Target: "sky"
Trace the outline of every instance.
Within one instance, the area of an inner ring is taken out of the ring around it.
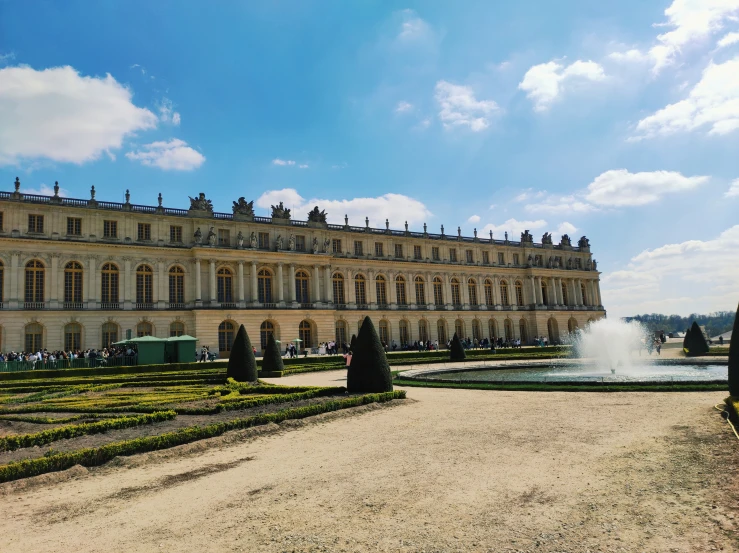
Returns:
[[[739,292],[739,0],[619,0],[554,2],[424,1],[417,2],[276,0],[261,2],[128,1],[0,2],[0,190],[12,190],[16,175],[27,193],[49,193],[56,180],[65,196],[87,198],[93,184],[99,200],[120,201],[128,188],[133,203],[154,205],[160,192],[167,207],[183,208],[201,191],[224,213],[240,195],[254,201],[257,214],[269,215],[270,205],[282,201],[301,220],[315,204],[326,210],[330,221],[381,226],[440,229],[515,238],[527,228],[538,242],[544,232],[588,238],[601,275],[602,299],[610,317],[646,313],[687,314],[735,309]]]

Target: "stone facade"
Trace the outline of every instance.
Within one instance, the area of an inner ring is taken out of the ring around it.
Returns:
[[[372,317],[382,337],[399,345],[421,339],[446,341],[456,330],[466,337],[510,336],[530,343],[535,336],[549,336],[550,341],[605,315],[600,296],[598,272],[585,236],[573,247],[568,236],[555,245],[546,234],[542,243],[535,243],[527,230],[519,241],[453,235],[413,232],[368,227],[328,224],[314,213],[308,221],[293,220],[289,214],[273,213],[274,217],[255,217],[243,199],[234,203],[234,214],[214,212],[204,195],[191,199],[190,210],[163,208],[161,194],[158,206],[133,205],[127,192],[125,204],[96,200],[93,188],[90,200],[21,194],[17,180],[15,192],[0,192],[0,350],[99,348],[130,333],[163,337],[181,333],[197,336],[200,343],[226,354],[239,323],[244,323],[257,349],[270,331],[285,343],[299,337],[309,346],[333,339],[349,340],[366,314]]]

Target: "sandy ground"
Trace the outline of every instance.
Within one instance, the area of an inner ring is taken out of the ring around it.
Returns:
[[[616,394],[534,393],[411,388],[406,401],[383,407],[374,406],[262,432],[243,442],[187,453],[138,455],[121,465],[72,472],[79,476],[65,481],[47,481],[25,488],[17,484],[0,486],[0,552],[75,552],[334,551],[665,552],[737,551],[739,443],[713,408],[725,395],[720,393],[632,393]],[[279,381],[291,384],[342,383],[344,371],[297,375]]]

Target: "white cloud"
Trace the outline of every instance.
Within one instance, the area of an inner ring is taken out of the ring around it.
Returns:
[[[497,204],[491,204],[488,209],[492,210],[496,208],[497,206]]]
[[[404,195],[390,193],[377,197],[359,198],[336,200],[313,198],[306,200],[294,189],[274,190],[263,193],[255,202],[257,206],[266,209],[282,201],[286,207],[293,209],[292,217],[299,220],[307,218],[307,213],[316,205],[327,211],[327,219],[329,223],[338,224],[344,224],[344,215],[348,215],[351,226],[365,226],[365,217],[369,217],[371,226],[384,229],[385,219],[389,219],[392,228],[398,229],[402,228],[405,221],[412,225],[420,225],[433,215],[423,203],[413,198]]]
[[[427,117],[420,120],[417,125],[414,126],[413,129],[419,131],[423,131],[427,129],[428,129],[431,124],[431,119]]]
[[[546,196],[547,192],[544,190],[538,191],[534,191],[530,187],[514,197],[513,202],[522,202],[531,199],[537,199]]]
[[[739,32],[730,32],[720,39],[717,43],[717,48],[722,48],[730,46],[734,44],[739,43]]]
[[[564,234],[573,235],[578,229],[574,225],[568,222],[562,222],[557,228],[555,232],[560,236]]]
[[[468,218],[468,222],[473,224],[476,223],[480,222],[481,218],[479,215],[473,215]]]
[[[501,239],[506,231],[509,233],[509,239],[513,241],[518,241],[521,233],[525,230],[533,230],[542,229],[547,227],[547,221],[541,219],[537,220],[528,220],[519,221],[515,218],[511,218],[499,225],[488,224],[480,231],[485,234],[492,230],[496,239]]]
[[[410,103],[406,101],[399,101],[397,105],[396,104],[395,112],[398,113],[403,113],[412,110],[414,106]]]
[[[120,149],[124,139],[138,131],[155,128],[157,124],[157,116],[147,109],[137,107],[132,102],[132,92],[118,82],[109,74],[104,77],[85,77],[69,66],[52,68],[38,71],[26,66],[0,68],[0,165],[16,164],[23,160],[47,159],[58,162],[82,163],[97,159],[104,152]]]
[[[699,176],[687,177],[678,172],[668,171],[660,171],[631,173],[625,169],[605,171],[589,184],[585,193],[585,198],[596,205],[612,207],[639,206],[655,202],[663,196],[668,194],[690,190],[708,182],[709,176]]]
[[[644,53],[638,49],[630,49],[624,52],[612,52],[606,57],[618,63],[640,63],[648,61],[650,58],[648,54]]]
[[[301,169],[305,169],[309,168],[309,165],[307,164],[300,164],[298,167]]]
[[[528,213],[549,213],[554,214],[577,213],[587,213],[597,211],[597,207],[587,202],[579,195],[567,195],[563,196],[551,195],[539,202],[528,204],[523,207]]]
[[[127,151],[126,156],[129,160],[140,161],[143,165],[155,167],[165,170],[189,171],[198,168],[204,163],[206,158],[200,153],[187,145],[187,143],[179,139],[173,139],[168,142],[160,141],[144,145],[141,150],[128,152]]]
[[[739,273],[735,270],[739,263],[739,224],[728,229],[715,238],[708,240],[691,240],[646,250],[632,258],[627,266],[608,271],[601,277],[603,302],[610,315],[622,316],[653,312],[686,314],[721,310],[734,309],[737,302],[736,291],[739,287]]]
[[[278,166],[293,166],[297,163],[293,160],[285,160],[277,158],[272,160],[272,164]]]
[[[729,188],[725,194],[723,195],[726,197],[739,197],[739,178],[737,178],[732,181]]]
[[[0,54],[0,64],[5,64],[15,59],[15,54],[14,52],[10,52],[6,54]]]
[[[706,40],[711,35],[721,30],[727,21],[736,21],[739,11],[739,0],[673,0],[672,4],[665,10],[666,22],[655,26],[671,27],[673,29],[657,36],[657,44],[650,49],[649,53],[654,61],[654,71],[658,72],[666,66],[674,63],[676,55],[681,52],[690,44]]]
[[[345,162],[343,162],[339,164],[334,164],[330,167],[333,169],[339,170],[340,169],[344,169],[348,167],[348,164]]]
[[[470,86],[457,85],[441,80],[436,83],[435,92],[435,98],[440,108],[439,117],[446,129],[465,126],[474,132],[482,131],[490,125],[490,116],[500,109],[494,100],[477,100]]]
[[[396,38],[400,42],[413,42],[421,40],[427,40],[433,38],[434,33],[432,28],[427,22],[417,15],[415,11],[410,9],[406,9],[401,12],[401,22],[399,31]]]
[[[668,105],[655,113],[639,121],[636,127],[636,135],[629,140],[638,140],[682,132],[689,132],[705,126],[710,127],[709,134],[724,135],[739,128],[739,55],[721,64],[710,63],[703,72],[701,79],[692,89],[687,98],[676,103]]]
[[[554,61],[533,66],[528,70],[517,87],[526,92],[528,98],[534,102],[534,111],[546,111],[566,87],[572,86],[577,83],[581,84],[585,81],[601,81],[607,78],[601,65],[592,61],[578,60],[567,66]]]
[[[38,188],[29,188],[21,186],[20,192],[27,194],[39,195],[50,196],[54,196],[54,191],[53,186],[49,186],[45,184],[40,184]],[[60,187],[59,192],[59,197],[68,197],[68,190]]]
[[[181,122],[181,114],[173,110],[173,105],[172,101],[167,98],[164,98],[159,106],[159,117],[160,121],[177,126],[179,126]]]

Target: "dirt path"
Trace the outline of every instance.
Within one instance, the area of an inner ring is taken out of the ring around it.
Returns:
[[[739,444],[712,406],[722,400],[724,393],[546,394],[412,388],[406,403],[257,437],[251,441],[165,461],[154,459],[131,468],[104,467],[76,479],[0,495],[0,552],[85,552],[332,551],[659,552],[737,551]],[[341,384],[344,371],[299,375],[280,381],[291,384]]]

